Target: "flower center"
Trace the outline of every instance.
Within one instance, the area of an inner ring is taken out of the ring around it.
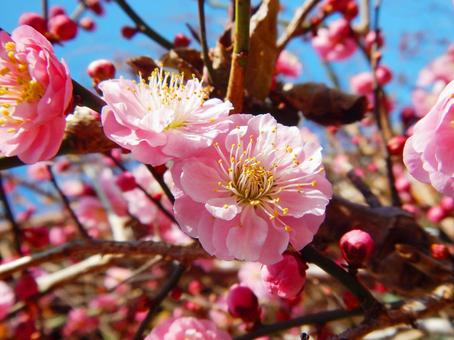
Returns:
[[[24,119],[14,116],[15,107],[20,104],[25,103],[32,103],[41,99],[45,92],[44,87],[36,80],[31,78],[28,69],[27,63],[20,60],[16,50],[16,46],[14,42],[8,42],[3,45],[7,53],[8,58],[0,61],[0,127],[9,126],[8,131],[12,132],[16,129],[11,127],[24,124]]]
[[[193,77],[191,81],[185,83],[184,74],[182,73],[178,74],[165,72],[161,69],[155,69],[148,79],[148,83],[142,78],[140,82],[139,87],[142,97],[146,102],[147,111],[151,113],[161,109],[168,109],[172,113],[162,121],[164,131],[182,128],[187,125],[191,114],[203,105],[204,101],[208,96],[208,90],[203,87],[200,81]]]

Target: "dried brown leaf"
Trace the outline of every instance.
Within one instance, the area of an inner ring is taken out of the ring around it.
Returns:
[[[190,79],[194,74],[197,78],[201,78],[203,74],[203,62],[202,57],[200,51],[193,49],[183,48],[179,48],[170,51],[162,56],[160,60],[162,66],[172,68],[184,73],[186,79]]]
[[[301,111],[306,118],[325,126],[332,125],[339,125],[352,123],[361,120],[366,112],[367,108],[367,99],[363,96],[345,93],[336,89],[327,87],[326,85],[318,83],[303,83],[305,84],[288,85],[284,86],[283,92],[289,103],[296,109]]]
[[[250,40],[248,61],[248,65],[246,75],[246,88],[249,95],[257,99],[262,100],[266,98],[269,92],[272,82],[273,71],[278,52],[276,44],[277,36],[277,17],[279,10],[279,0],[264,0],[256,13],[252,16],[250,26]]]
[[[142,75],[142,77],[146,79],[150,76],[154,69],[158,67],[157,63],[151,58],[147,56],[140,56],[138,57],[134,57],[127,60],[127,64],[132,68],[134,72]]]

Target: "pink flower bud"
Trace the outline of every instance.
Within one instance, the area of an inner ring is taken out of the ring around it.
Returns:
[[[123,26],[121,30],[121,33],[123,37],[127,39],[131,39],[138,31],[139,30],[135,27],[127,26]]]
[[[117,176],[117,177],[115,181],[116,184],[123,192],[127,192],[133,190],[137,187],[137,184],[134,175],[129,172],[124,172]]]
[[[23,14],[22,14],[19,19],[19,24],[22,25],[28,25],[32,27],[39,32],[44,35],[47,31],[47,27],[45,19],[40,15],[36,13],[31,12],[27,12]]]
[[[75,38],[77,34],[78,28],[78,24],[68,16],[64,14],[60,14],[50,19],[49,22],[50,32],[54,34],[59,40],[63,41],[67,41]]]
[[[203,284],[198,280],[193,280],[189,283],[188,288],[188,292],[193,295],[198,295],[202,292],[203,288]]]
[[[392,80],[393,77],[392,72],[388,67],[384,65],[381,65],[377,67],[376,74],[377,80],[380,85],[384,85],[388,83]]]
[[[26,300],[35,295],[38,293],[38,286],[36,281],[32,275],[28,273],[24,273],[19,279],[16,283],[14,290],[16,295],[17,299],[22,300]]]
[[[402,176],[398,178],[397,178],[395,182],[395,187],[398,192],[408,192],[411,188],[411,184],[409,180],[406,177]]]
[[[230,314],[235,317],[241,318],[243,321],[248,322],[254,321],[258,319],[260,315],[260,310],[258,300],[256,296],[252,290],[248,287],[235,284],[230,289],[228,293],[227,300],[228,309]]]
[[[402,121],[407,124],[416,119],[417,118],[415,110],[411,107],[404,107],[401,111],[400,113]]]
[[[340,248],[342,252],[344,259],[351,265],[358,267],[362,267],[369,259],[373,252],[375,244],[372,238],[369,233],[359,229],[354,229],[344,234],[340,240]]]
[[[454,199],[451,197],[447,196],[443,196],[440,203],[440,206],[448,213],[452,212],[454,209]]]
[[[380,31],[377,39],[377,35],[375,33],[375,31],[369,31],[366,36],[365,39],[365,41],[366,49],[370,50],[375,42],[376,40],[378,47],[382,47],[384,43],[384,40],[382,35]]]
[[[446,213],[444,209],[440,206],[432,206],[427,212],[427,217],[431,222],[436,223],[440,222],[442,220],[446,217]]]
[[[418,208],[413,204],[407,203],[402,205],[402,209],[413,215],[416,215],[417,211],[418,213]]]
[[[62,15],[66,14],[66,13],[65,9],[61,6],[52,6],[49,11],[49,17],[54,17],[58,15]]]
[[[395,155],[401,156],[407,139],[405,136],[399,135],[391,138],[387,143],[387,147],[390,154]]]
[[[346,10],[344,12],[344,18],[350,21],[355,18],[358,14],[358,7],[355,1],[350,1],[347,6]]]
[[[90,63],[87,69],[88,74],[93,80],[95,84],[108,79],[114,78],[116,70],[114,65],[111,61],[104,59],[100,59],[94,61]]]
[[[274,264],[263,266],[261,270],[261,276],[270,294],[278,296],[285,299],[292,299],[298,296],[304,287],[306,277],[305,272],[307,265],[298,257],[291,254],[284,254],[282,260]]]
[[[174,46],[175,48],[188,47],[191,42],[191,40],[185,35],[181,33],[179,33],[175,35],[174,40]]]
[[[96,23],[95,22],[92,18],[88,17],[83,17],[79,22],[79,26],[83,29],[89,32],[90,32],[94,31],[96,27]]]
[[[442,260],[448,259],[450,256],[449,250],[447,246],[443,244],[432,244],[431,247],[431,251],[432,255],[435,259]]]

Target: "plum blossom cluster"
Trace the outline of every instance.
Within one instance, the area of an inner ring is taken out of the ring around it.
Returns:
[[[190,236],[198,239],[208,253],[222,259],[237,259],[272,264],[282,259],[282,254],[290,244],[298,251],[310,242],[324,218],[325,208],[331,196],[331,184],[326,180],[321,161],[321,146],[310,136],[296,127],[287,127],[280,124],[269,114],[254,116],[245,114],[229,115],[231,104],[218,99],[207,99],[207,91],[198,80],[194,79],[184,82],[183,75],[173,75],[156,69],[146,83],[143,78],[138,82],[123,79],[107,80],[98,84],[108,105],[103,108],[102,119],[105,134],[116,143],[129,150],[136,159],[154,166],[172,161],[170,170],[174,184],[173,190],[176,200],[174,206],[175,216],[182,230]]]

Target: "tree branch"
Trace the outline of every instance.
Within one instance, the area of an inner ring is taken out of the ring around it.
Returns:
[[[248,59],[249,43],[250,10],[250,0],[235,0],[235,22],[234,43],[227,93],[227,99],[232,102],[234,108],[233,112],[238,113],[242,111],[244,95],[244,91],[245,77]]]
[[[14,242],[15,248],[18,254],[23,255],[21,246],[22,242],[22,233],[20,227],[15,218],[8,200],[3,181],[3,177],[0,172],[0,198],[3,203],[4,207],[5,215],[11,225],[12,230],[14,238]]]
[[[198,10],[199,18],[200,32],[199,36],[202,49],[202,53],[204,64],[207,69],[208,73],[208,77],[211,84],[214,84],[214,72],[213,68],[212,63],[209,57],[209,51],[207,42],[206,31],[205,13],[204,8],[205,0],[198,0]]]

